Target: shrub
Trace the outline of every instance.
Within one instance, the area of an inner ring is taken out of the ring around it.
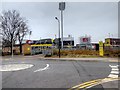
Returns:
[[[119,57],[120,55],[120,50],[105,50],[104,53],[105,56],[114,57]]]
[[[99,54],[99,52],[98,51],[90,50],[61,50],[60,52],[61,56],[66,56],[73,57],[86,56],[98,56]],[[53,55],[57,55],[58,57],[58,50],[53,50]]]

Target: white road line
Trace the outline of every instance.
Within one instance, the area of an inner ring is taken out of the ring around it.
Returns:
[[[112,68],[118,68],[119,65],[114,65],[116,66],[108,65]]]
[[[107,77],[114,78],[118,78],[118,75],[112,74],[111,74]]]
[[[108,76],[108,77],[113,78],[118,78],[119,71],[118,66],[120,65],[113,65],[115,66],[109,65],[111,67],[111,71],[109,75]]]
[[[118,78],[119,71],[118,66],[120,65],[113,65],[115,66],[109,65],[111,67],[111,71],[108,77],[113,78]]]
[[[15,71],[27,69],[33,67],[35,65],[29,64],[10,64],[6,65],[0,65],[0,71]]]
[[[46,67],[42,68],[39,69],[34,71],[35,72],[43,71],[47,69],[49,69],[49,64],[46,64]]]
[[[119,69],[117,68],[112,68],[112,71],[119,71]]]
[[[109,65],[111,67],[111,71],[108,77],[110,78],[109,80],[108,78],[103,79],[101,82],[99,82],[93,85],[89,86],[85,88],[90,88],[103,83],[105,83],[105,82],[116,81],[111,79],[112,79],[117,79],[118,78],[119,70],[118,67],[119,67],[119,65],[115,65],[115,66]],[[112,78],[112,79],[111,78]]]
[[[119,74],[119,71],[111,71],[111,74]]]

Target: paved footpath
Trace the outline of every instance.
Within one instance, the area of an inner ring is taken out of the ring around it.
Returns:
[[[116,58],[104,58],[100,57],[102,58],[99,57],[97,58],[45,58],[43,59],[50,60],[74,60],[87,61],[102,61],[109,62],[107,61],[112,62],[120,62],[120,59]]]
[[[74,60],[87,61],[102,61],[109,62],[107,61],[112,62],[120,62],[120,58],[106,58],[102,57],[94,58],[55,58],[49,57],[45,57],[41,55],[34,55],[30,56],[32,55],[28,56],[18,55],[14,55],[13,58],[10,56],[4,56],[0,57],[0,60],[9,60],[14,59],[15,60],[20,59],[24,60],[25,59],[34,59],[35,58],[40,59],[44,60],[42,59],[47,60]]]

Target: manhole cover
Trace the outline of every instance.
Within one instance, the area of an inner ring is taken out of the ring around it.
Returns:
[[[15,71],[27,69],[33,67],[35,65],[29,64],[10,64],[6,65],[0,65],[0,71]]]

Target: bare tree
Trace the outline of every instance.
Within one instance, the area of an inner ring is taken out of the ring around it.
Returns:
[[[17,37],[18,35],[18,39],[20,44],[20,53],[22,53],[22,42],[24,37],[27,33],[28,32],[28,28],[26,22],[26,20],[20,16],[20,14],[15,10],[11,10],[13,11],[7,10],[9,11],[4,11],[2,15],[0,15],[0,23],[1,21],[0,27],[2,31],[3,38],[4,42],[5,40],[8,41],[9,44],[6,45],[9,45],[10,43],[11,51],[12,53],[12,43],[15,44],[16,39],[17,41]]]
[[[27,25],[25,21],[21,21],[21,23],[19,25],[18,34],[17,32],[18,39],[20,46],[20,54],[22,54],[22,42],[24,38],[29,32],[28,26]]]

